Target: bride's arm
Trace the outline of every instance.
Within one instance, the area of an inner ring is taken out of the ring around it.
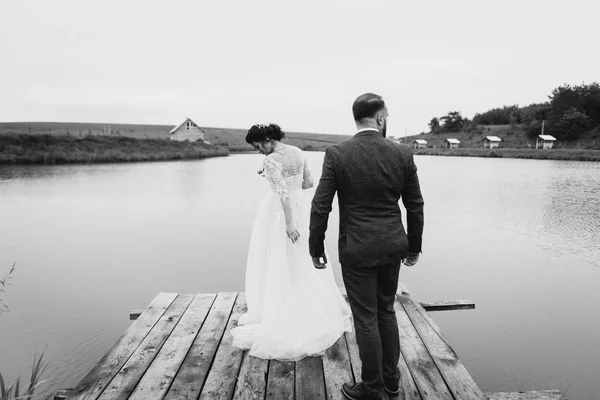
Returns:
[[[302,189],[308,189],[313,187],[314,185],[313,178],[306,159],[304,159],[304,171],[303,176]]]
[[[286,225],[286,231],[289,238],[294,242],[299,238],[299,232],[298,234],[296,223],[293,217],[293,213],[290,200],[289,190],[285,181],[283,178],[281,167],[273,160],[266,156],[264,164],[267,178],[270,180],[276,191],[279,195],[284,213]]]

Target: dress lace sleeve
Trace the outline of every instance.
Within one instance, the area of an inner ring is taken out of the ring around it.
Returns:
[[[269,183],[272,190],[279,194],[282,200],[287,201],[290,195],[288,185],[283,175],[283,165],[270,157],[266,157],[263,164],[265,175]]]

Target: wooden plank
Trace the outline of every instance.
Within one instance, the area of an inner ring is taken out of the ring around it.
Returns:
[[[405,296],[398,296],[400,302],[405,310],[434,361],[438,369],[455,398],[460,399],[480,400],[485,398],[483,394],[469,373],[460,360],[456,353],[445,340],[440,337],[436,331],[422,315],[417,309],[415,304],[412,300]]]
[[[240,316],[247,310],[245,293],[240,293],[237,297],[236,302],[215,357],[201,394],[200,400],[232,399],[244,352],[243,350],[232,346],[233,337],[229,331],[236,326]]]
[[[353,332],[346,332],[345,336],[347,344],[353,377],[355,382],[361,382],[361,372],[362,364],[361,360],[358,346],[355,333]]]
[[[143,310],[139,309],[135,309],[130,311],[129,319],[132,320],[136,320],[143,312]]]
[[[268,372],[267,385],[266,400],[294,400],[295,380],[295,362],[286,361],[288,362],[273,360],[270,363]]]
[[[399,385],[400,391],[404,396],[404,400],[421,400],[422,398],[410,371],[407,363],[401,353],[398,365],[400,372],[400,376]]]
[[[245,352],[240,369],[238,380],[235,390],[233,399],[238,400],[249,400],[264,399],[265,393],[268,369],[269,362],[266,360],[254,357]]]
[[[344,335],[342,335],[333,346],[326,350],[323,360],[323,365],[325,380],[326,393],[327,399],[344,399],[341,389],[344,383],[355,383],[353,376],[348,349]]]
[[[429,399],[452,400],[453,397],[449,390],[428,351],[408,316],[405,312],[397,296],[394,306],[395,307],[400,337],[400,345],[402,354],[406,362],[416,386],[422,399]]]
[[[66,400],[71,394],[73,389],[71,388],[67,389],[61,389],[56,392],[53,397],[53,400]]]
[[[537,391],[515,392],[508,392],[486,393],[485,395],[487,400],[565,400],[560,391],[556,390],[546,390],[542,391]]]
[[[399,387],[401,392],[404,396],[404,400],[420,400],[421,397],[404,358],[401,353],[398,364],[398,366],[400,373]],[[362,364],[360,359],[358,346],[355,335],[354,333],[346,333],[346,339],[349,351],[350,359],[356,383],[361,381],[361,368]]]
[[[127,361],[110,382],[104,391],[98,399],[126,399],[135,387],[177,324],[187,308],[195,297],[194,295],[179,294],[168,309],[154,327]]]
[[[216,294],[197,294],[164,344],[150,366],[146,371],[128,399],[130,400],[161,399],[166,394],[192,345],[205,323],[211,307],[215,301]]]
[[[354,381],[359,383],[361,380],[361,369],[362,365],[355,333],[353,328],[353,332],[347,332],[344,334],[349,354],[350,363]],[[345,287],[340,288],[340,289],[345,300],[349,307],[350,306]]]
[[[441,311],[454,310],[471,309],[475,309],[475,304],[473,301],[465,300],[454,300],[450,301],[440,301],[420,302],[421,306],[427,311]]]
[[[297,400],[323,400],[326,398],[323,362],[321,357],[307,357],[295,363],[296,365],[296,370],[295,391]]]
[[[417,309],[421,314],[425,320],[429,323],[442,339],[448,343],[448,341],[439,327],[431,317],[427,311],[414,299],[410,293],[403,284],[399,284],[399,289],[402,288],[397,293],[397,297],[401,296],[406,297],[415,304]]]
[[[69,398],[81,400],[86,399],[96,399],[118,372],[163,315],[172,304],[178,295],[175,293],[159,293],[146,308],[142,314],[126,331],[103,357],[77,385],[69,391]]]
[[[415,383],[413,379],[404,357],[400,354],[398,365],[400,372],[399,388],[404,397],[404,400],[420,400],[421,398]],[[355,334],[353,331],[345,333],[353,373],[355,382],[361,382],[361,373],[362,363],[360,359],[359,350]],[[345,294],[344,296],[347,302],[348,300]]]
[[[235,293],[219,293],[200,331],[194,341],[165,397],[166,400],[175,399],[191,399],[196,400],[199,396],[224,333],[228,320],[231,315],[237,294]]]

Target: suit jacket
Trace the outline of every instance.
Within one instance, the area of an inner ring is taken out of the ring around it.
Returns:
[[[424,205],[417,174],[417,170],[410,147],[387,140],[376,130],[359,131],[353,138],[340,144],[329,147],[325,154],[322,174],[312,202],[310,224],[309,250],[312,257],[318,257],[324,254],[324,242],[328,219],[334,196],[337,191],[340,214],[339,231],[339,260],[342,266],[353,266],[366,267],[401,262],[408,252],[421,252],[424,218],[423,209]],[[407,211],[407,222],[408,236],[403,227],[399,202],[400,197]]]

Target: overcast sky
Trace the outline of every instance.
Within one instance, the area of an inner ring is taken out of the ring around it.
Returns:
[[[600,81],[600,6],[593,0],[545,1],[512,0],[488,1],[317,0],[288,1],[280,0],[237,1],[61,0],[3,0],[0,5],[0,121],[52,121],[177,124],[188,116],[201,126],[246,128],[255,123],[275,122],[290,131],[352,134],[354,129],[350,106],[358,95],[368,91],[383,95],[390,112],[388,135],[416,134],[426,129],[430,119],[456,109],[469,119],[476,113],[498,106],[546,101],[552,89],[564,83],[577,84]]]

